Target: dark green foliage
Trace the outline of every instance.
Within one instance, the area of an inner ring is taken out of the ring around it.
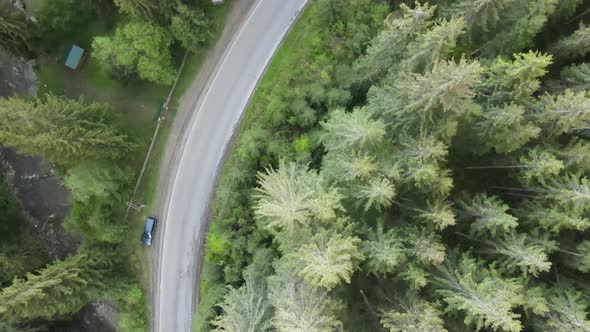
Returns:
[[[43,265],[47,260],[45,249],[32,235],[26,227],[24,220],[15,201],[3,184],[0,187],[0,233],[3,238],[0,244],[0,287],[9,282],[16,276],[22,276],[26,272],[30,271]]]
[[[356,44],[356,35],[349,33],[350,22],[367,21],[373,10],[348,12],[364,1],[324,0],[311,4],[308,10],[317,20],[304,19],[307,39],[297,35],[297,47],[310,39],[310,52],[295,53],[299,58],[269,71],[272,88],[263,84],[233,154],[217,196],[214,225],[209,236],[209,257],[219,268],[235,296],[247,290],[252,280],[234,277],[250,262],[257,249],[269,250],[274,262],[268,285],[273,327],[279,331],[375,331],[381,328],[390,331],[587,331],[588,309],[584,301],[590,267],[589,221],[590,191],[589,96],[585,88],[585,64],[574,64],[537,50],[549,50],[559,37],[548,32],[577,6],[576,1],[536,0],[437,1],[435,5],[401,4],[375,29],[364,47]],[[330,92],[348,91],[352,98],[332,104]],[[248,301],[225,300],[221,307],[230,309]],[[583,46],[583,35],[579,31],[568,38]],[[230,254],[232,245],[249,252]],[[277,81],[278,71],[289,78]],[[279,143],[266,143],[275,134]]]
[[[35,98],[13,97],[0,100],[0,142],[5,145],[16,148],[18,152],[31,155],[39,155],[56,164],[69,165],[84,159],[116,159],[121,157],[132,149],[133,145],[125,134],[113,126],[114,122],[112,111],[108,105],[96,103],[87,104],[82,100],[70,100],[52,95],[48,95],[42,98]]]
[[[570,59],[571,58],[582,57],[586,55],[590,52],[590,26],[587,26],[582,23],[581,22],[579,27],[574,33],[569,36],[563,38],[553,46],[552,51],[557,57],[562,58]]]
[[[44,52],[61,52],[60,48],[75,43],[85,48],[89,48],[92,37],[91,30],[89,23],[99,21],[107,27],[113,23],[116,16],[116,12],[112,2],[108,0],[52,0],[54,1],[43,2],[43,6],[39,12],[34,15],[39,20],[38,27],[39,33],[32,44],[37,51]]]
[[[113,36],[101,36],[95,37],[92,43],[92,56],[112,72],[124,78],[134,75],[154,83],[168,85],[173,82],[175,75],[169,48],[172,43],[172,37],[169,31],[154,24],[142,21],[134,21],[117,28]]]
[[[55,316],[74,313],[90,300],[96,298],[99,290],[105,286],[101,281],[110,264],[108,257],[102,256],[97,256],[97,253],[81,253],[61,261],[57,261],[40,270],[36,274],[28,273],[25,279],[16,278],[10,286],[0,290],[0,316],[19,319],[42,318],[51,318]]]
[[[210,21],[200,9],[192,9],[180,3],[176,9],[176,14],[171,19],[170,28],[171,32],[175,39],[177,39],[185,49],[193,51],[198,49],[211,39],[212,35],[212,26]]]
[[[2,0],[0,3],[0,48],[13,54],[20,55],[27,52],[29,48],[30,38],[32,37],[33,29],[33,23],[27,20],[24,12],[12,6],[10,0]]]

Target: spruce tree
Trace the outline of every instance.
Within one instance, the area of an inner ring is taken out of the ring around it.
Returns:
[[[524,234],[512,233],[500,238],[497,238],[491,241],[485,241],[491,247],[484,252],[496,255],[499,259],[500,266],[505,270],[511,272],[519,270],[526,276],[531,275],[536,277],[542,272],[547,272],[552,267],[548,255],[557,248],[556,243],[546,239],[536,239]]]
[[[560,205],[567,208],[574,212],[587,212],[590,208],[590,182],[587,178],[571,174],[566,174],[565,176],[556,178],[551,181],[544,188],[539,189],[542,197],[551,200]]]
[[[568,89],[561,94],[557,96],[547,94],[540,98],[538,106],[539,112],[536,114],[538,121],[544,128],[547,133],[552,136],[558,136],[562,134],[571,134],[577,131],[588,129],[588,123],[590,120],[590,95],[588,91],[574,92]]]
[[[554,54],[561,59],[569,59],[586,56],[590,50],[590,26],[586,26],[581,21],[579,28],[570,35],[559,40],[551,49]]]
[[[0,48],[15,55],[21,55],[29,49],[29,40],[33,34],[33,25],[27,19],[24,12],[13,6],[10,1],[0,1]]]
[[[473,235],[482,236],[488,233],[494,236],[504,233],[508,233],[515,229],[518,224],[517,218],[506,213],[511,208],[495,196],[488,196],[487,194],[479,193],[473,197],[471,201],[460,201],[459,204],[461,206],[462,217],[472,221],[471,226],[471,231]]]
[[[479,153],[485,153],[490,149],[494,149],[496,153],[506,153],[514,151],[518,149],[534,138],[538,136],[540,129],[533,124],[525,120],[524,115],[526,111],[524,107],[513,104],[496,107],[493,106],[484,110],[480,118],[476,121],[474,130],[484,145],[487,149],[479,149]]]
[[[454,255],[439,268],[438,274],[433,278],[433,283],[436,287],[435,292],[447,305],[444,311],[448,313],[462,312],[464,316],[464,323],[468,326],[474,326],[478,330],[485,328],[514,332],[521,331],[522,325],[519,319],[521,315],[514,312],[516,308],[523,304],[523,292],[522,285],[515,279],[504,278],[494,269],[485,267],[483,263],[465,255],[459,258]]]
[[[308,227],[314,218],[320,220],[330,220],[336,218],[335,211],[341,209],[340,201],[341,196],[336,189],[327,186],[324,180],[316,172],[306,170],[306,167],[292,162],[287,164],[281,161],[277,170],[267,169],[265,173],[259,173],[258,180],[260,187],[256,189],[254,210],[257,218],[262,224],[264,228],[272,232],[284,232],[290,236],[303,228]]]
[[[379,114],[391,115],[393,128],[402,132],[424,135],[435,135],[445,141],[455,134],[456,118],[472,110],[473,106],[472,99],[475,95],[474,86],[479,83],[481,68],[477,62],[468,63],[464,58],[458,62],[450,61],[442,61],[435,63],[431,71],[423,75],[413,74],[402,75],[396,79],[393,87],[388,90],[377,91],[369,95],[369,107],[374,113]]]
[[[91,299],[97,297],[99,289],[103,288],[102,279],[110,263],[107,257],[97,257],[83,253],[69,257],[62,261],[57,261],[34,273],[27,273],[26,279],[15,278],[12,284],[0,291],[0,315],[19,319],[50,318],[60,315],[72,314],[77,311]]]
[[[274,308],[273,324],[277,331],[282,332],[302,331],[317,332],[330,332],[342,327],[342,323],[338,319],[335,312],[340,309],[340,304],[332,299],[327,292],[319,288],[311,287],[297,277],[294,273],[283,267],[279,267],[276,275],[269,278],[269,298]]]
[[[547,204],[547,202],[533,201],[531,200],[521,205],[521,206],[517,212],[520,217],[527,220],[533,225],[537,225],[546,230],[557,233],[563,230],[567,230],[584,231],[590,228],[590,220],[579,211],[572,210],[561,204]]]
[[[310,243],[304,245],[296,252],[291,257],[295,271],[301,277],[310,285],[314,287],[322,287],[329,290],[337,286],[342,282],[350,283],[351,276],[358,262],[363,259],[362,254],[359,249],[360,240],[355,237],[345,236],[329,231],[323,230],[313,236]]]
[[[486,57],[492,57],[498,55],[507,56],[520,51],[528,47],[532,46],[533,38],[542,30],[549,18],[555,11],[558,0],[514,0],[510,2],[510,6],[505,9],[498,24],[499,28],[489,35],[490,39],[485,42],[481,48],[482,55]]]
[[[359,180],[364,182],[373,178],[379,170],[379,165],[373,156],[361,153],[354,153],[351,155],[339,152],[328,152],[322,161],[322,174],[336,182],[342,182]]]
[[[406,60],[402,62],[402,68],[410,71],[419,73],[430,70],[439,60],[446,60],[456,47],[458,38],[465,32],[465,21],[461,18],[447,20],[443,20],[439,22],[429,30],[417,36],[416,40],[408,45],[408,56]]]
[[[446,252],[445,246],[443,245],[441,236],[428,228],[407,227],[402,231],[402,236],[406,250],[406,254],[417,262],[425,266],[438,266],[445,260]]]
[[[361,205],[364,203],[364,210],[368,211],[371,209],[375,209],[379,211],[390,206],[392,204],[393,200],[396,195],[396,191],[394,185],[386,178],[376,178],[371,180],[366,184],[359,187],[355,195]]]
[[[272,309],[267,297],[267,286],[263,276],[257,275],[254,273],[246,273],[245,278],[245,284],[241,287],[237,289],[230,286],[229,293],[225,296],[224,300],[219,306],[223,310],[223,314],[216,318],[212,323],[217,328],[213,331],[242,332],[264,332],[272,330]]]
[[[564,169],[564,164],[551,153],[543,149],[537,147],[528,151],[527,155],[522,156],[519,161],[521,165],[517,165],[520,169],[519,173],[522,183],[529,186],[533,183],[539,183],[544,184],[547,180],[551,180],[556,177],[557,177],[560,171]]]
[[[435,7],[427,5],[417,2],[414,8],[410,8],[402,2],[398,11],[391,14],[385,22],[385,27],[370,43],[365,54],[356,60],[353,67],[358,74],[356,80],[362,81],[367,80],[377,80],[392,67],[404,57],[407,51],[408,43],[414,39],[416,34],[423,32],[431,23],[430,19],[433,17]]]
[[[548,301],[550,310],[545,319],[536,316],[534,323],[536,328],[542,331],[555,331],[562,332],[575,331],[586,332],[590,331],[590,321],[587,317],[588,302],[586,297],[581,293],[572,288],[570,285],[565,285],[557,284],[549,293]]]
[[[321,137],[321,141],[329,151],[349,151],[355,149],[362,151],[368,149],[378,146],[384,140],[385,130],[385,126],[381,120],[375,120],[371,118],[371,114],[366,109],[360,108],[348,113],[342,109],[338,109],[331,111],[328,120],[321,124],[324,130]]]
[[[393,228],[385,232],[383,228],[383,223],[379,222],[375,230],[371,229],[367,235],[367,239],[361,243],[363,253],[365,257],[365,266],[364,270],[377,276],[383,276],[394,273],[406,259],[401,237],[397,233]]]
[[[127,136],[113,126],[112,111],[107,105],[95,103],[88,104],[81,100],[70,100],[52,95],[48,95],[43,98],[36,98],[28,99],[21,97],[0,98],[0,142],[6,146],[15,147],[18,152],[31,155],[39,155],[52,162],[63,165],[67,165],[87,159],[117,159],[129,152],[134,146],[129,140]]]
[[[104,199],[118,196],[117,192],[120,186],[125,179],[123,171],[117,166],[104,163],[94,162],[83,162],[68,170],[67,174],[64,179],[64,184],[72,193],[73,198],[79,202],[87,202],[92,198],[99,198]]]
[[[422,221],[427,225],[431,225],[438,230],[442,230],[449,226],[456,225],[456,217],[454,212],[450,203],[444,200],[439,198],[426,203],[426,207],[423,209],[415,209],[419,214],[415,217],[419,220]]]
[[[468,41],[480,40],[483,34],[496,30],[498,22],[501,18],[501,14],[503,13],[503,9],[507,7],[511,4],[511,0],[461,0],[455,2],[448,6],[441,7],[441,14],[446,17],[463,17],[466,23]]]
[[[540,80],[547,72],[547,68],[552,62],[552,56],[532,51],[526,53],[513,54],[514,61],[507,61],[502,57],[498,57],[489,64],[484,66],[482,82],[477,86],[478,96],[479,100],[486,103],[497,106],[502,106],[513,103],[521,104],[525,104],[531,101],[534,93],[538,90],[541,84]]]
[[[560,75],[561,80],[559,83],[566,88],[568,88],[573,91],[576,92],[582,91],[590,89],[590,63],[582,63],[580,64],[573,64],[569,66],[565,67],[561,70]]]
[[[441,312],[431,303],[420,299],[413,295],[408,295],[406,299],[398,298],[397,305],[398,308],[382,312],[381,323],[385,330],[391,332],[422,332],[426,331],[433,332],[446,332],[441,316]]]

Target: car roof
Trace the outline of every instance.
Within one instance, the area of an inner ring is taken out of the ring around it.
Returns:
[[[156,219],[152,217],[147,217],[149,218],[146,218],[145,226],[145,230],[147,231],[151,231],[153,227],[156,222]]]

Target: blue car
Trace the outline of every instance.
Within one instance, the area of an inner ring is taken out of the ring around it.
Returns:
[[[147,246],[150,246],[152,243],[152,239],[154,230],[157,223],[157,219],[154,217],[150,216],[146,218],[144,230],[142,238],[142,243]]]

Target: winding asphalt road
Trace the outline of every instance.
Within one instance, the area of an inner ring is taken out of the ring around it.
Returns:
[[[166,201],[160,221],[160,228],[155,235],[157,254],[152,283],[154,287],[153,294],[153,330],[157,332],[190,332],[191,322],[197,299],[198,270],[204,234],[207,223],[209,201],[214,189],[216,177],[221,168],[225,151],[242,114],[254,90],[280,43],[308,0],[256,0],[228,47],[219,60],[193,110],[196,114],[187,125],[187,136],[176,144],[184,144],[173,170],[171,184],[165,196]]]

